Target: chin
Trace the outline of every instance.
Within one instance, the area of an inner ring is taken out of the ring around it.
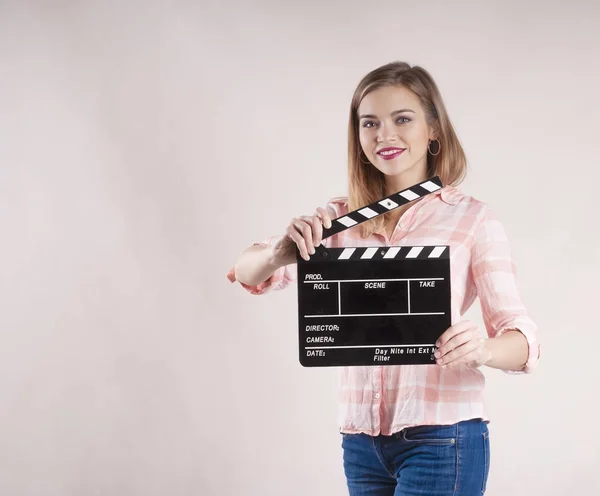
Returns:
[[[386,176],[391,177],[410,171],[412,167],[408,167],[397,164],[394,165],[390,164],[378,164],[376,167],[380,172]]]
[[[410,171],[415,171],[421,167],[419,167],[419,162],[411,161],[410,157],[402,156],[396,159],[388,161],[384,160],[377,156],[370,157],[371,163],[383,174],[387,177],[391,177],[400,175]]]

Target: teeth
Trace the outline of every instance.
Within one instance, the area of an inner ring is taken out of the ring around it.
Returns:
[[[391,151],[385,151],[379,153],[382,155],[389,155],[398,153],[398,152],[402,150],[395,150]]]

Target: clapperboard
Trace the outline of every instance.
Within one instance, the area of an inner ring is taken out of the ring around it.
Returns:
[[[321,244],[307,262],[297,253],[299,332],[299,351],[301,364],[306,367],[421,364],[436,364],[433,355],[436,340],[451,325],[450,290],[450,246],[402,246],[325,248]],[[439,190],[443,186],[439,177],[435,177],[342,216],[333,220],[331,228],[322,230],[324,239]]]

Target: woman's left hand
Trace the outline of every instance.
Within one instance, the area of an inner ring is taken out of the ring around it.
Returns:
[[[440,337],[436,343],[438,348],[434,354],[438,364],[443,368],[452,367],[463,364],[471,368],[476,368],[484,365],[492,359],[491,353],[485,346],[486,341],[483,337],[477,325],[470,321],[462,321],[448,328]]]

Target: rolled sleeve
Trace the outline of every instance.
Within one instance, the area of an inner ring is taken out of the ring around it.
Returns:
[[[257,285],[248,285],[236,280],[235,266],[231,267],[226,276],[232,283],[237,282],[247,291],[253,295],[262,295],[271,291],[283,289],[297,280],[297,265],[294,263],[278,268],[268,279]],[[256,245],[267,246],[271,246],[277,242],[283,236],[274,236],[260,242],[255,243]]]
[[[516,268],[511,256],[510,246],[503,226],[495,214],[485,205],[479,224],[475,231],[472,252],[471,269],[472,275],[480,301],[484,323],[489,337],[498,337],[510,330],[516,330],[522,333],[526,338],[528,347],[528,357],[526,363],[521,369],[513,370],[505,370],[506,373],[515,374],[531,373],[539,362],[541,347],[536,324],[529,316],[518,289]]]
[[[541,344],[538,339],[537,326],[530,318],[526,317],[514,318],[511,322],[504,326],[496,333],[495,337],[500,336],[506,332],[512,330],[516,330],[522,333],[526,337],[528,348],[528,354],[526,363],[522,369],[514,370],[505,370],[506,373],[513,374],[519,374],[532,373],[539,361],[541,349]]]

